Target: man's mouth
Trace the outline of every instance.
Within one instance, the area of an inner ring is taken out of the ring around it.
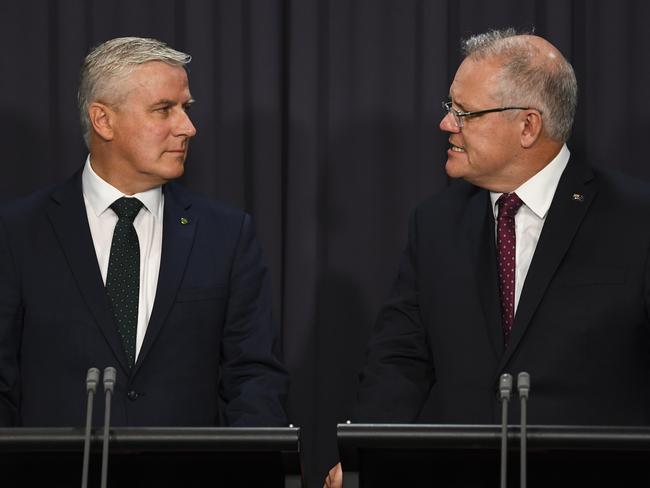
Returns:
[[[455,145],[454,144],[450,142],[450,149],[454,152],[464,153],[465,151],[465,149]]]

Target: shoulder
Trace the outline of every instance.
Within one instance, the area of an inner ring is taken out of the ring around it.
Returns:
[[[485,200],[487,203],[488,192],[463,180],[459,179],[450,181],[448,186],[439,192],[429,197],[416,207],[413,215],[422,216],[428,219],[435,217],[444,218],[450,218],[456,220],[466,212],[469,205],[472,205],[479,201]]]
[[[594,167],[592,168],[598,187],[597,201],[602,205],[610,207],[612,211],[631,213],[641,213],[647,216],[650,212],[650,183],[627,175],[615,170]]]
[[[29,195],[4,202],[0,204],[0,218],[7,223],[31,221],[34,218],[43,215],[44,208],[52,201],[52,196],[61,185],[55,185],[47,188],[39,190]]]
[[[249,215],[241,209],[232,206],[218,200],[193,191],[189,189],[177,182],[170,182],[164,186],[163,190],[165,198],[165,206],[167,210],[169,205],[185,209],[202,219],[209,219],[222,225],[226,224],[239,226],[250,219]]]
[[[596,179],[599,183],[601,189],[618,196],[625,198],[645,200],[650,200],[650,183],[645,181],[625,174],[619,171],[605,168],[593,167],[592,170]]]

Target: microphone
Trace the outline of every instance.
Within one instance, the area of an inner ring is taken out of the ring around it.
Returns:
[[[116,369],[112,367],[107,367],[104,369],[103,380],[105,395],[105,407],[104,424],[103,439],[102,458],[101,481],[101,488],[106,488],[107,483],[108,454],[110,415],[111,397],[113,392],[116,379]]]
[[[88,369],[86,379],[87,400],[86,423],[85,428],[83,461],[82,474],[82,480],[81,484],[82,488],[87,488],[88,484],[89,459],[90,441],[90,437],[92,421],[93,407],[93,401],[99,379],[100,373],[99,369],[92,367]]]
[[[530,375],[526,372],[520,372],[518,375],[517,384],[521,405],[521,418],[520,441],[520,488],[526,488],[527,470],[527,403],[529,397],[530,385]]]
[[[500,488],[506,488],[507,484],[507,429],[508,407],[508,402],[510,399],[513,381],[512,375],[506,373],[501,375],[499,383],[499,391],[502,407],[501,443],[501,461]]]

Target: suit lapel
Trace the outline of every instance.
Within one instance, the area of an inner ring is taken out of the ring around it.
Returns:
[[[134,374],[145,359],[157,337],[174,303],[177,291],[182,280],[194,238],[198,218],[191,208],[191,201],[182,188],[172,182],[163,187],[164,196],[163,239],[159,275],[155,300],[142,347],[134,368]]]
[[[503,351],[503,342],[497,281],[494,217],[490,207],[489,192],[480,190],[471,197],[465,221],[472,263],[476,278],[475,282],[483,311],[488,335],[496,357],[500,357]]]
[[[505,364],[522,339],[539,304],[547,288],[570,245],[597,191],[597,185],[590,170],[575,162],[570,161],[558,185],[533,257],[524,285],[514,320],[510,344],[503,357],[501,367]]]
[[[115,325],[98,264],[90,231],[82,192],[81,177],[82,172],[78,171],[71,179],[52,194],[52,198],[46,210],[54,231],[62,248],[80,292],[104,337],[110,346],[117,360],[124,369],[128,371],[128,362]]]

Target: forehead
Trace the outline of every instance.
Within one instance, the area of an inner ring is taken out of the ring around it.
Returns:
[[[496,59],[490,58],[475,60],[471,58],[466,58],[459,67],[456,73],[450,89],[450,95],[457,104],[473,104],[494,99],[493,94],[497,89],[501,72],[501,64]]]
[[[181,66],[175,66],[159,61],[151,61],[136,67],[124,81],[124,87],[128,92],[127,96],[137,96],[146,99],[151,99],[164,98],[168,99],[189,98],[190,96],[188,79],[186,70]]]

